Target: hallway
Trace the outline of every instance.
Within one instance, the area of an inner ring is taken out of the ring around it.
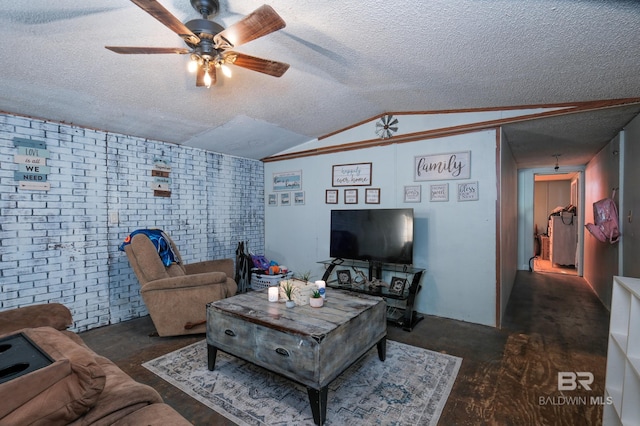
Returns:
[[[609,314],[582,278],[558,274],[531,273],[519,270],[501,330],[494,328],[427,315],[411,333],[392,326],[388,327],[388,338],[421,347],[462,357],[462,366],[440,421],[442,425],[474,425],[601,424],[602,406],[590,403],[590,396],[603,396]],[[148,337],[155,330],[149,318],[145,317],[123,323],[83,332],[81,336],[90,347],[111,359],[134,378],[155,387],[167,402],[195,425],[229,425],[233,424],[141,367],[141,363],[199,340],[205,336],[166,338]],[[557,391],[557,372],[587,371],[594,374],[593,390]],[[587,404],[568,404],[564,398],[568,396],[587,399]]]

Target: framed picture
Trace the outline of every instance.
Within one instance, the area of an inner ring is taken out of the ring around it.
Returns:
[[[273,173],[272,181],[273,187],[273,191],[287,191],[298,190],[302,189],[302,172],[300,169],[299,171],[283,172]]]
[[[447,182],[443,184],[438,184],[430,185],[430,201],[435,202],[445,202],[449,200],[449,187]]]
[[[367,188],[365,191],[365,203],[368,204],[380,204],[380,188]]]
[[[407,281],[405,278],[399,277],[393,277],[389,286],[389,292],[390,294],[401,295],[404,291]]]
[[[356,189],[345,189],[344,192],[344,203],[347,204],[357,204],[358,202],[358,190]]]
[[[332,186],[336,187],[341,186],[370,186],[372,177],[372,163],[360,163],[356,164],[348,164],[334,165],[332,168]]]
[[[339,285],[351,285],[351,274],[349,270],[339,270],[337,271],[336,272],[337,280]]]
[[[269,194],[268,197],[268,206],[276,206],[278,205],[277,198],[277,194]]]
[[[289,192],[284,192],[286,193],[280,193],[280,205],[283,206],[287,206],[291,205],[290,194]]]
[[[414,181],[444,180],[457,179],[470,179],[470,171],[471,151],[450,153],[423,155],[414,157]]]
[[[479,199],[478,188],[478,182],[477,181],[473,182],[462,183],[458,184],[458,201],[476,201]]]
[[[325,193],[325,203],[328,204],[338,204],[338,190],[328,189]]]
[[[404,203],[419,203],[421,200],[421,185],[411,185],[409,186],[404,186]]]
[[[305,192],[303,191],[298,191],[293,193],[293,204],[296,205],[304,205],[305,203]]]

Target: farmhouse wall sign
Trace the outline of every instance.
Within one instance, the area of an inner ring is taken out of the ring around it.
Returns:
[[[343,186],[371,186],[372,167],[372,163],[358,163],[356,164],[344,164],[332,166],[332,186],[336,187]]]
[[[302,190],[302,171],[300,170],[297,171],[273,173],[273,191],[283,191]]]
[[[19,138],[13,138],[14,145],[17,149],[17,153],[14,157],[14,163],[18,164],[18,171],[14,171],[14,180],[18,182],[18,188],[28,190],[43,190],[47,191],[51,189],[51,184],[47,181],[47,177],[50,172],[50,167],[46,165],[47,160],[49,157],[49,152],[46,148],[45,142],[35,140]]]
[[[470,151],[464,152],[449,153],[441,154],[416,156],[414,159],[414,181],[448,180],[453,179],[470,179]]]

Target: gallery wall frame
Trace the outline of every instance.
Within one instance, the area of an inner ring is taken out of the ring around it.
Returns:
[[[302,189],[302,170],[296,170],[298,171],[281,172],[273,173],[272,179],[273,191],[289,191],[298,190]]]
[[[325,192],[325,203],[328,204],[338,204],[338,190],[331,189],[327,189]]]
[[[459,183],[458,186],[458,201],[475,201],[479,200],[478,181],[473,182]]]
[[[408,185],[404,187],[404,196],[403,201],[406,203],[417,203],[421,202],[421,192],[422,188],[421,185]]]
[[[370,186],[372,183],[372,163],[368,162],[369,163],[363,163],[341,164],[332,166],[332,186],[336,187],[349,186]]]
[[[380,204],[380,188],[366,188],[365,191],[365,203],[368,204]]]
[[[433,184],[429,186],[430,190],[430,202],[445,202],[449,201],[449,183],[442,183],[440,184]]]
[[[305,203],[305,192],[303,191],[297,191],[293,192],[293,204],[297,206],[306,204]]]
[[[469,179],[471,175],[471,151],[436,154],[420,155],[414,157],[414,181],[452,180],[453,179]]]
[[[358,190],[356,189],[345,189],[344,192],[344,204],[358,204]]]

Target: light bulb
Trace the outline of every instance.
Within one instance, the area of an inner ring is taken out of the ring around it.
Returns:
[[[204,80],[203,78],[204,83],[207,88],[211,88],[210,87],[212,83],[212,79],[208,71],[207,70],[204,76]]]
[[[198,67],[198,63],[197,60],[193,59],[188,62],[188,71],[192,73],[196,72]]]
[[[226,65],[225,64],[221,64],[220,67],[224,75],[229,78],[232,76],[232,72],[230,68]]]

